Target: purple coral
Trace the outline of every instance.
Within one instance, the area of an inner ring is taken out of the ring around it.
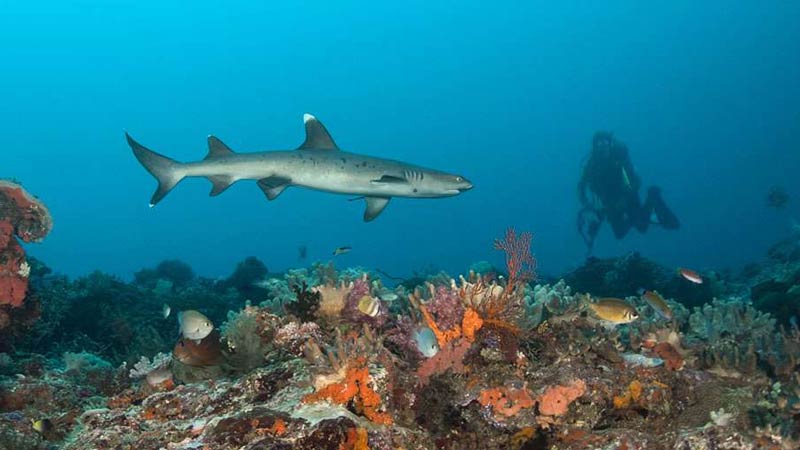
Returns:
[[[461,325],[462,318],[464,314],[464,306],[456,291],[448,287],[440,286],[435,289],[433,298],[425,305],[429,313],[433,315],[437,326],[442,330],[449,330]]]

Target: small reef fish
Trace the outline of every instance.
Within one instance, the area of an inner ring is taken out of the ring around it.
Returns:
[[[168,304],[164,304],[162,308],[162,315],[164,319],[168,318],[169,317],[171,312],[171,308]]]
[[[626,364],[633,366],[642,367],[655,367],[660,366],[664,364],[664,360],[660,358],[654,357],[648,357],[644,355],[632,353],[622,353],[621,356]]]
[[[380,300],[388,302],[392,302],[398,300],[399,298],[398,294],[393,291],[389,290],[384,290],[378,293],[378,298],[380,298]]]
[[[673,316],[672,310],[668,305],[663,297],[656,291],[643,290],[639,293],[645,301],[662,317],[667,320],[671,320]]]
[[[428,358],[432,357],[438,353],[439,347],[435,336],[432,330],[426,326],[423,326],[414,331],[413,338],[417,348],[424,356]]]
[[[187,310],[178,313],[178,321],[182,336],[187,339],[193,340],[198,342],[208,336],[214,329],[212,322],[203,314],[195,310]]]
[[[37,432],[41,434],[46,434],[53,430],[53,424],[51,420],[44,418],[46,419],[32,420],[32,428]]]
[[[621,169],[621,170],[623,178],[624,184],[625,182],[626,187],[630,188],[631,187],[631,183],[627,172],[623,166]]]
[[[380,301],[377,299],[369,295],[365,295],[360,298],[357,306],[360,312],[371,317],[376,317],[380,310]]]
[[[333,252],[333,256],[337,256],[340,255],[345,254],[351,251],[353,249],[349,246],[343,246],[336,248]]]
[[[264,289],[269,289],[271,283],[271,279],[267,278],[257,280],[251,283],[251,286]]]
[[[222,345],[220,341],[220,336],[218,331],[214,330],[203,339],[198,342],[192,339],[182,338],[176,344],[173,350],[173,357],[178,361],[186,365],[193,366],[210,366],[219,365],[222,361]]]
[[[615,298],[602,298],[594,303],[588,303],[589,308],[593,311],[596,317],[601,320],[614,324],[623,324],[632,322],[638,318],[639,316],[635,308],[631,305],[622,300]]]
[[[701,276],[696,272],[690,269],[684,268],[679,268],[678,270],[680,275],[687,280],[693,283],[702,284],[703,280]]]

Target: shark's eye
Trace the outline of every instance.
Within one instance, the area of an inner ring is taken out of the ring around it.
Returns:
[[[462,182],[463,180],[463,178],[459,176],[457,176],[456,179],[457,182]]]

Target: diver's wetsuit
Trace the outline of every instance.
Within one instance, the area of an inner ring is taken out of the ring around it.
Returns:
[[[666,207],[661,197],[659,187],[650,187],[643,205],[638,194],[642,182],[635,172],[629,156],[627,147],[607,132],[597,132],[593,139],[593,148],[578,185],[579,197],[582,208],[579,213],[578,220],[579,231],[591,250],[595,238],[603,221],[608,220],[617,239],[622,239],[633,227],[644,234],[647,230],[650,224],[655,223],[669,229],[679,228],[678,218]],[[658,221],[650,220],[654,212]]]

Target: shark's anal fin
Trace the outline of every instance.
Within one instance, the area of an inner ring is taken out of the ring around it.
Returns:
[[[228,176],[222,175],[216,175],[214,176],[209,176],[208,178],[212,183],[212,189],[209,195],[212,196],[217,196],[223,192],[233,184],[236,180]]]
[[[257,183],[266,196],[269,201],[273,200],[279,196],[291,183],[291,179],[277,176],[274,176],[260,179]]]
[[[234,153],[230,148],[219,139],[212,135],[209,135],[207,139],[209,151],[205,159],[209,159],[233,155]]]
[[[312,114],[304,114],[303,118],[306,132],[306,138],[303,144],[297,150],[308,150],[312,149],[319,150],[340,150],[322,123],[316,119]]]
[[[371,181],[372,184],[406,184],[409,182],[406,178],[390,175],[382,175],[380,179],[372,180]]]
[[[364,221],[369,222],[375,219],[385,208],[390,201],[390,197],[376,197],[366,196],[364,198],[366,202],[366,209],[364,213]]]

